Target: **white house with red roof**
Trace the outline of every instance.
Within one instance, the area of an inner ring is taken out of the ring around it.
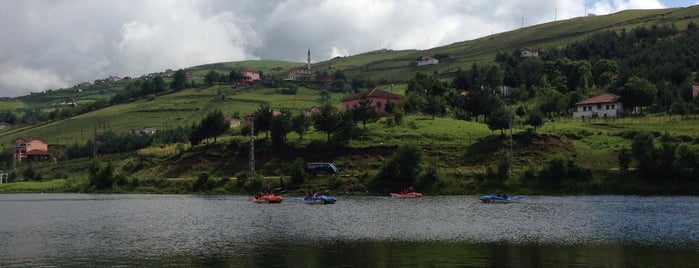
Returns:
[[[35,160],[47,160],[49,156],[48,149],[48,143],[40,139],[34,138],[17,138],[11,143],[12,151],[15,155],[15,159],[20,162],[24,161]]]
[[[380,115],[385,115],[389,113],[385,109],[387,103],[391,103],[398,104],[405,96],[384,91],[377,88],[375,88],[370,91],[368,91],[352,95],[342,99],[342,103],[343,111],[347,111],[352,109],[354,105],[358,105],[362,98],[367,98],[376,111]]]
[[[620,101],[621,97],[615,94],[605,93],[576,103],[575,106],[576,110],[572,113],[574,118],[588,119],[591,118],[614,118],[622,116],[624,110],[622,102]]]
[[[417,65],[418,67],[428,65],[435,65],[439,63],[439,60],[433,57],[429,56],[422,56],[417,59]]]

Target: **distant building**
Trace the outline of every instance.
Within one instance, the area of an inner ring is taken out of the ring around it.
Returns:
[[[19,138],[14,140],[11,144],[12,151],[15,157],[15,160],[19,162],[36,161],[41,161],[48,160],[49,155],[48,150],[48,143],[40,139],[34,138]]]
[[[693,98],[697,98],[699,95],[699,85],[693,85],[692,88],[692,96]]]
[[[151,136],[156,134],[157,132],[157,128],[147,127],[143,127],[145,128],[138,128],[130,129],[129,132],[131,135],[135,135],[139,136],[146,135]]]
[[[232,116],[227,116],[223,118],[225,119],[224,120],[229,123],[229,127],[231,128],[235,128],[240,126],[242,120],[239,118]]]
[[[538,49],[529,47],[521,47],[520,50],[520,57],[524,58],[527,57],[539,57],[539,53],[542,52]]]
[[[439,63],[439,60],[433,57],[429,56],[422,56],[417,59],[417,65],[418,67],[422,66],[431,65],[435,65]]]
[[[305,117],[310,117],[314,114],[315,114],[319,113],[322,109],[322,107],[318,106],[313,106],[315,107],[307,108],[301,108],[300,113]]]
[[[614,94],[605,93],[576,103],[575,105],[576,109],[573,113],[573,117],[577,119],[604,118],[615,118],[623,115],[623,103],[620,101],[621,97]]]
[[[305,81],[312,80],[315,78],[314,77],[311,70],[311,58],[310,49],[308,50],[307,59],[307,65],[305,66],[295,68],[291,70],[287,73],[287,80],[298,81]]]
[[[404,96],[384,91],[377,88],[375,88],[370,91],[360,93],[352,95],[342,99],[342,103],[343,111],[347,111],[352,109],[354,105],[358,105],[362,98],[367,98],[371,104],[379,115],[385,115],[389,113],[385,109],[387,103],[392,103],[397,104],[401,102]]]
[[[255,81],[260,80],[260,73],[250,69],[244,68],[240,70],[240,74],[243,76],[245,80],[251,81]]]
[[[8,129],[8,128],[12,127],[12,124],[6,123],[8,122],[0,121],[0,130]]]

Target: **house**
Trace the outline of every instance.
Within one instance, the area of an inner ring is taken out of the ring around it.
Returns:
[[[439,60],[433,57],[429,56],[422,56],[417,59],[417,65],[418,67],[428,65],[435,65],[439,63]]]
[[[8,122],[0,121],[0,130],[8,129],[8,128],[12,127],[12,124],[6,123]]]
[[[244,77],[245,80],[251,81],[255,81],[260,80],[260,73],[251,69],[243,68],[240,70],[240,74]]]
[[[693,85],[692,88],[692,96],[693,98],[697,98],[699,95],[699,85]]]
[[[314,114],[319,113],[322,109],[322,107],[318,106],[313,106],[315,107],[307,108],[301,108],[300,113],[305,117],[310,117]]]
[[[529,47],[521,47],[520,50],[520,57],[524,58],[527,57],[539,57],[539,53],[542,52],[538,49]]]
[[[144,128],[140,128],[130,129],[129,132],[131,135],[135,135],[139,136],[146,135],[151,136],[157,133],[157,128],[145,127]]]
[[[33,161],[31,160],[40,161],[47,160],[49,156],[48,149],[48,143],[40,139],[34,138],[16,138],[11,144],[12,151],[15,156],[16,161],[22,162],[25,161]]]
[[[228,122],[230,128],[235,128],[240,126],[241,124],[241,119],[233,116],[226,116],[225,118],[224,116],[224,121]]]
[[[342,99],[342,103],[343,111],[347,111],[352,109],[355,105],[359,105],[359,103],[363,98],[367,98],[376,111],[380,115],[385,115],[389,113],[385,109],[387,103],[400,103],[404,96],[384,91],[377,88],[375,88],[370,91],[360,93],[352,95]]]
[[[606,93],[575,103],[575,110],[573,113],[573,118],[578,118],[585,119],[602,117],[603,118],[615,118],[623,115],[623,105],[620,100],[620,96],[613,94]]]

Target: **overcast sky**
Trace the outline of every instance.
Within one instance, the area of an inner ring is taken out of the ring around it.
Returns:
[[[165,0],[1,0],[0,5],[0,96],[13,97],[46,90],[62,88],[111,76],[133,76],[208,63],[257,59],[305,61],[307,49],[311,49],[313,63],[337,56],[346,56],[382,48],[393,49],[425,49],[511,30],[525,26],[582,16],[587,12],[602,15],[629,9],[649,9],[698,5],[699,0],[436,0]]]

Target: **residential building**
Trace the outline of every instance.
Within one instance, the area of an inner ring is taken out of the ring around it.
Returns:
[[[524,58],[527,57],[539,57],[539,53],[542,52],[538,49],[529,47],[521,47],[520,50],[520,57]]]
[[[620,101],[621,97],[614,94],[605,93],[576,103],[575,106],[575,110],[573,113],[573,117],[582,119],[599,118],[614,118],[622,116],[624,110],[622,102]]]
[[[429,56],[422,56],[417,59],[417,65],[418,67],[422,66],[431,65],[435,65],[439,63],[439,60],[433,57]]]
[[[693,98],[697,98],[699,95],[699,85],[693,85],[692,88],[692,96]]]
[[[130,129],[129,132],[132,135],[136,135],[140,136],[145,135],[151,136],[156,134],[157,132],[157,128],[147,127],[143,127],[145,128],[140,128]]]
[[[244,77],[245,80],[251,81],[255,81],[260,80],[260,73],[251,69],[243,68],[240,70],[240,74]]]
[[[0,121],[0,130],[8,129],[8,128],[12,127],[12,124],[6,123],[8,122]]]
[[[47,160],[49,156],[48,149],[48,143],[40,139],[34,138],[16,138],[11,144],[12,151],[15,156],[15,160],[20,162],[27,161],[40,161]]]
[[[371,104],[379,115],[385,115],[389,113],[385,109],[387,103],[392,103],[397,104],[401,102],[404,96],[384,91],[377,88],[372,89],[372,90],[352,95],[342,99],[342,103],[343,111],[351,110],[355,105],[359,105],[360,101],[364,98],[368,99]]]

